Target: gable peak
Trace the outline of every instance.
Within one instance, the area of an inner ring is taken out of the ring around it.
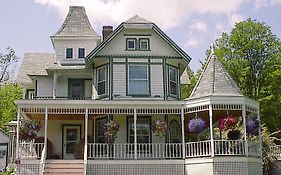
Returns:
[[[132,17],[125,21],[125,23],[152,23],[152,22],[139,16],[140,15],[136,15]]]

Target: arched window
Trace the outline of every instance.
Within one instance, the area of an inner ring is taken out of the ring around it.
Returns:
[[[170,143],[180,143],[181,141],[181,127],[179,123],[177,122],[179,121],[173,120],[170,122],[169,129],[169,139]]]

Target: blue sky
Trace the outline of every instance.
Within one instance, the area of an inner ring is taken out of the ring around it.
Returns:
[[[171,0],[89,0],[1,0],[0,5],[0,52],[4,53],[4,49],[8,46],[14,47],[19,57],[23,57],[24,53],[29,52],[42,53],[52,53],[53,49],[50,38],[60,27],[68,11],[69,5],[80,5],[85,6],[87,14],[94,29],[100,34],[103,25],[112,25],[115,27],[125,20],[137,14],[142,17],[154,22],[189,55],[193,58],[190,65],[193,70],[197,70],[200,66],[199,60],[204,60],[206,51],[213,41],[220,36],[222,32],[229,32],[236,22],[242,21],[248,18],[252,18],[271,26],[272,32],[279,38],[281,38],[281,0]]]

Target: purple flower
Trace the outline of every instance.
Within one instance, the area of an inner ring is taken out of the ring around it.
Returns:
[[[199,133],[206,127],[205,122],[205,121],[200,118],[194,118],[196,119],[191,119],[188,124],[188,126],[189,132],[194,133]]]
[[[258,133],[259,123],[260,122],[256,119],[248,119],[246,123],[246,129],[247,133],[255,135]]]

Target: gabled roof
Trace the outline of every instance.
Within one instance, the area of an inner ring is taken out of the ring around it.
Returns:
[[[190,62],[191,58],[191,57],[186,54],[181,48],[164,33],[158,26],[151,22],[145,19],[140,17],[137,15],[133,16],[135,17],[130,18],[124,22],[123,22],[104,40],[103,40],[101,44],[96,47],[91,53],[90,52],[86,58],[85,57],[86,62],[88,62],[92,59],[91,58],[96,56],[107,44],[108,43],[121,31],[125,28],[127,24],[132,25],[136,24],[134,25],[142,24],[151,26],[152,30],[154,30],[165,42],[169,43],[170,46],[188,63]]]
[[[68,14],[65,20],[60,29],[56,32],[54,36],[98,36],[97,34],[92,27],[86,14],[85,9],[84,7],[80,6],[70,6]]]
[[[24,57],[20,66],[20,67],[16,82],[24,84],[28,84],[32,83],[32,81],[28,75],[48,75],[46,69],[54,64],[54,54],[44,53],[26,53],[24,56]]]
[[[235,82],[228,73],[222,64],[218,59],[214,53],[213,52],[207,62],[207,64],[200,77],[189,98],[197,98],[209,96],[243,96],[239,88]]]

